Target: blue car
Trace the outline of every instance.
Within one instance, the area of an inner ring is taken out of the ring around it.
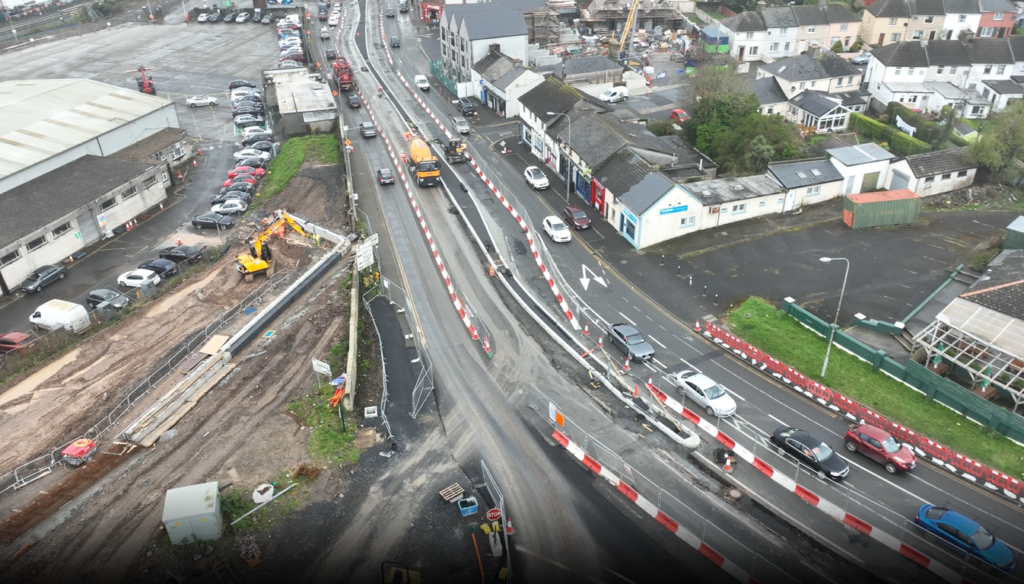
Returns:
[[[925,503],[919,509],[915,522],[925,530],[925,538],[932,542],[939,540],[982,561],[1004,572],[1011,572],[1015,564],[1014,554],[1008,546],[994,537],[989,531],[975,521],[956,512]]]

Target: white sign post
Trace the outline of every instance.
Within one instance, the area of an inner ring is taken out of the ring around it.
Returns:
[[[312,360],[312,366],[315,372],[317,373],[318,389],[321,389],[320,376],[321,374],[326,375],[329,380],[331,377],[331,370],[329,364],[314,358]]]
[[[366,239],[356,250],[356,255],[357,269],[361,271],[373,265],[374,263],[373,247],[379,243],[379,235],[376,232]]]

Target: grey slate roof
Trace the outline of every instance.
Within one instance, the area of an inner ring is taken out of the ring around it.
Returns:
[[[790,100],[790,103],[803,110],[815,116],[823,116],[836,109],[842,107],[842,105],[820,93],[815,91],[805,91]]]
[[[653,172],[654,168],[640,157],[627,148],[623,148],[614,154],[599,167],[592,171],[592,175],[595,179],[616,196],[623,194],[644,178],[648,173]]]
[[[946,14],[941,0],[909,0],[910,4],[910,12],[912,16],[936,16]]]
[[[979,0],[979,8],[983,13],[990,12],[1003,12],[1011,15],[1017,12],[1017,9],[1015,5],[1007,0]]]
[[[603,56],[586,56],[584,57],[577,57],[567,58],[555,66],[553,74],[563,79],[569,75],[575,75],[618,70],[621,71],[625,68],[614,61]]]
[[[780,184],[788,189],[804,187],[843,180],[843,176],[826,157],[806,160],[786,161],[769,163],[768,170]]]
[[[1017,95],[1024,94],[1024,89],[1021,85],[1010,80],[986,80],[983,83],[994,91],[1000,95]]]
[[[785,192],[782,186],[768,175],[754,175],[749,177],[715,179],[682,185],[685,190],[705,205],[719,205],[746,200],[772,194]]]
[[[526,69],[520,66],[519,66],[511,70],[498,79],[492,82],[493,85],[499,89],[504,91],[510,84],[526,73]]]
[[[887,67],[965,66],[975,64],[1012,65],[1016,58],[1024,60],[1024,40],[1017,40],[1017,37],[998,39],[977,39],[968,43],[957,40],[949,40],[929,41],[924,47],[919,41],[907,41],[888,45],[871,51],[872,56]]]
[[[827,153],[833,158],[847,166],[851,166],[883,160],[892,160],[895,156],[880,146],[874,143],[863,144],[827,150]]]
[[[568,127],[560,128],[557,134],[558,138],[569,142],[572,150],[591,168],[598,167],[619,150],[626,146],[626,142],[599,120],[597,115],[592,112],[579,118],[573,117],[571,126],[572,134],[570,142]],[[561,116],[560,121],[565,118]]]
[[[499,51],[489,51],[487,55],[471,67],[486,80],[492,83],[516,67],[517,61],[503,54]]]
[[[971,135],[978,133],[974,128],[964,122],[960,122],[954,125],[954,129],[958,134],[965,137]]]
[[[0,199],[0,247],[6,246],[29,234],[36,229],[56,220],[136,178],[157,165],[146,162],[129,161],[108,157],[86,155],[57,169],[5,192]]]
[[[720,26],[728,29],[733,32],[750,32],[763,31],[767,30],[764,22],[760,14],[755,11],[745,11],[720,21]]]
[[[963,42],[956,40],[947,40],[945,41],[930,41],[926,48],[927,57],[931,65],[952,66],[967,66],[971,64],[971,54]]]
[[[751,88],[760,105],[769,105],[787,102],[788,100],[778,83],[776,77],[768,77],[756,80],[751,83]]]
[[[650,172],[645,177],[626,192],[618,197],[622,204],[635,215],[639,217],[655,204],[671,189],[675,186],[673,182],[659,172]]]
[[[1010,47],[1008,40],[1004,39],[976,39],[972,42],[968,44],[970,51],[972,63],[979,64],[1008,64],[1012,65],[1014,62],[1014,56]]]
[[[793,6],[791,9],[799,26],[816,25],[827,25],[829,22],[826,12],[816,5],[802,5],[800,6]]]
[[[526,36],[528,32],[524,18],[522,14],[513,10],[505,10],[482,13],[474,13],[465,15],[462,23],[466,28],[469,40],[480,40],[516,36]]]
[[[944,174],[977,168],[978,164],[967,162],[967,148],[954,148],[952,149],[930,152],[908,156],[906,160],[915,176],[919,178]]]
[[[944,9],[946,14],[978,14],[981,12],[978,4],[978,0],[943,0]]]
[[[876,59],[885,66],[890,67],[927,67],[929,63],[928,55],[925,48],[917,41],[890,44],[871,51],[872,58]],[[875,6],[877,2],[867,8]]]
[[[846,60],[833,53],[829,52],[817,58],[807,55],[800,55],[779,59],[771,63],[759,66],[760,68],[786,81],[806,81],[858,75],[862,74],[861,70]]]
[[[1004,250],[990,262],[985,274],[970,286],[960,297],[979,305],[1016,319],[1024,319],[1024,258],[1024,250]]]
[[[861,17],[855,14],[845,7],[839,4],[829,3],[824,9],[827,21],[831,24],[847,22],[861,22]]]
[[[546,112],[566,113],[579,101],[584,98],[579,91],[572,87],[553,77],[547,77],[543,82],[520,97],[520,104],[539,118],[545,124],[556,116],[549,116]]]
[[[1015,61],[1024,61],[1024,35],[1011,35],[1008,40],[1013,54],[1015,58]]]
[[[878,0],[865,8],[866,11],[879,18],[909,18],[910,14],[909,5],[903,0]]]
[[[767,28],[794,28],[799,25],[791,7],[783,7],[781,8],[766,8],[761,13],[762,19]]]
[[[799,26],[816,25],[824,25],[832,23],[859,22],[860,18],[841,5],[835,4],[828,4],[824,7],[818,6],[790,6],[771,8],[765,8],[762,12],[752,11],[745,11],[720,21],[720,25],[734,32],[748,32],[765,31],[770,28],[791,28]],[[884,2],[892,0],[880,0]]]

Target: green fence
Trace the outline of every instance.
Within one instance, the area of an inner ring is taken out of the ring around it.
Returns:
[[[430,66],[430,70],[432,75],[454,94],[458,96],[458,93],[455,82],[445,75],[443,71],[443,64],[441,60],[437,60],[435,61],[431,61]]]
[[[878,369],[922,392],[928,397],[981,424],[1015,441],[1024,443],[1024,418],[992,403],[951,380],[941,377],[915,361],[909,360],[905,366],[888,357],[885,351],[872,348],[837,328],[834,334],[833,342]],[[783,310],[802,324],[826,338],[832,326],[794,303],[786,302]],[[949,363],[952,368],[956,365]]]

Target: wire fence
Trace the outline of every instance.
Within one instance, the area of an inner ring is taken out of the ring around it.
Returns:
[[[27,462],[0,476],[0,493],[19,488],[48,474],[57,465],[61,463],[61,451],[68,445],[81,437],[98,441],[126,415],[139,400],[160,384],[179,367],[181,363],[207,342],[210,337],[245,309],[257,303],[264,295],[291,284],[300,273],[293,269],[276,273],[233,307],[219,316],[203,329],[196,332],[188,337],[153,369],[147,377],[129,391],[127,395],[104,416],[82,434],[45,454]]]
[[[387,416],[388,390],[388,383],[387,362],[384,355],[384,344],[375,318],[373,312],[372,303],[380,294],[373,288],[372,288],[362,295],[362,301],[365,308],[371,319],[377,337],[382,367],[382,393],[379,408],[379,415],[387,432],[386,438],[389,440],[394,437]],[[368,293],[373,295],[368,297]]]

